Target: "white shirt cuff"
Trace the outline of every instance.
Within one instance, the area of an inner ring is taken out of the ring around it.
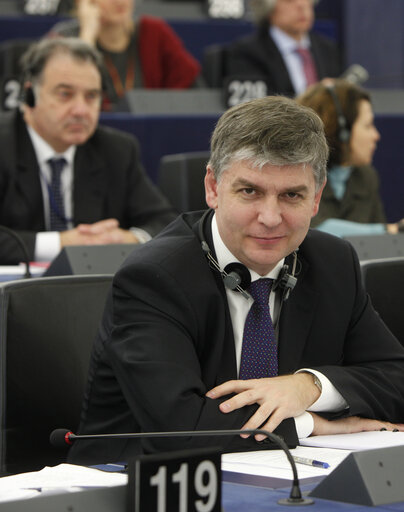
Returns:
[[[336,412],[347,408],[348,404],[341,394],[337,390],[328,378],[320,372],[316,370],[303,368],[297,371],[296,373],[303,372],[311,373],[317,376],[321,383],[322,387],[322,391],[319,398],[306,410],[314,412]]]
[[[146,231],[140,228],[136,228],[132,227],[130,230],[137,238],[139,243],[144,243],[148,241],[152,238],[150,234]]]
[[[35,250],[35,261],[39,261],[48,262],[53,260],[57,256],[60,251],[61,247],[60,240],[60,236],[59,232],[41,232],[37,233],[36,237]]]
[[[310,436],[313,431],[314,425],[314,420],[311,414],[307,412],[304,413],[294,418],[297,435],[298,439],[302,439]]]

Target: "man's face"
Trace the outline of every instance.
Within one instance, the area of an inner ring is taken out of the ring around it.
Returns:
[[[315,192],[315,183],[311,167],[301,165],[280,167],[267,164],[261,170],[250,167],[246,161],[233,162],[222,175],[218,183],[215,179],[212,170],[208,167],[205,182],[207,204],[215,210],[219,232],[226,246],[238,260],[261,275],[266,275],[283,258],[299,247],[306,235],[310,225],[311,218],[317,213],[322,190]]]
[[[96,129],[99,117],[101,94],[101,78],[98,70],[92,63],[73,59],[70,55],[56,54],[49,59],[45,66],[39,86],[35,88],[35,104],[34,108],[26,107],[25,116],[27,123],[33,127],[42,138],[58,152],[64,152],[68,147],[86,142]]]
[[[314,20],[314,15],[313,0],[277,0],[276,5],[270,16],[270,23],[279,28],[295,39],[300,40],[312,27]]]

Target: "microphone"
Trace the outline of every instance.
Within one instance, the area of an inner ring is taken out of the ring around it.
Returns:
[[[101,434],[86,434],[78,435],[67,429],[60,428],[52,431],[49,440],[52,445],[58,448],[65,447],[78,440],[105,439],[119,439],[142,438],[164,437],[217,436],[225,436],[245,434],[250,434],[254,435],[259,434],[264,435],[283,450],[291,466],[293,476],[292,487],[288,498],[279,499],[278,503],[284,505],[307,505],[315,502],[310,498],[303,498],[300,488],[296,465],[287,445],[281,437],[264,429],[244,429],[187,431],[167,432],[152,432]]]
[[[356,85],[360,85],[368,80],[369,76],[368,71],[364,67],[359,64],[353,64],[344,71],[340,77],[342,79],[344,79]]]
[[[7,234],[15,240],[20,248],[23,255],[24,262],[26,269],[24,276],[24,278],[30,278],[31,276],[29,265],[29,257],[28,250],[24,242],[18,234],[14,231],[9,228],[4,226],[0,226],[0,231],[1,231]]]

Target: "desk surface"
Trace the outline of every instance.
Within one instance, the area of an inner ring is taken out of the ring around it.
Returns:
[[[0,512],[54,512],[58,510],[74,510],[74,512],[126,512],[126,485],[111,488],[93,489],[79,492],[45,496],[37,498],[4,503],[0,503]],[[289,488],[275,490],[224,482],[222,488],[222,502],[223,512],[257,512],[280,511],[284,512],[289,509],[277,503],[278,499],[287,497],[289,493]],[[347,512],[358,510],[358,505],[335,502],[315,498],[315,503],[308,509],[302,510],[336,512],[342,511]],[[404,502],[376,507],[367,507],[361,506],[360,510],[370,510],[374,512],[393,511],[404,511]],[[303,492],[308,492],[313,486],[303,487]]]

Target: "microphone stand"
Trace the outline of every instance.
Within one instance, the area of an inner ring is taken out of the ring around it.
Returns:
[[[291,466],[293,477],[291,492],[288,498],[283,498],[278,500],[278,504],[285,505],[307,505],[315,503],[311,498],[303,498],[300,488],[296,465],[287,445],[281,437],[264,429],[217,430],[190,431],[168,432],[125,433],[107,434],[89,434],[77,435],[65,429],[57,429],[50,434],[50,442],[55,446],[60,446],[60,443],[72,445],[74,440],[107,439],[116,439],[166,437],[215,436],[224,436],[242,434],[251,434],[253,435],[260,434],[264,435],[276,444],[284,451]]]
[[[4,232],[10,236],[16,241],[22,252],[24,257],[24,262],[26,269],[24,276],[24,278],[28,278],[32,277],[30,272],[29,263],[29,256],[27,248],[25,244],[19,235],[15,232],[9,228],[4,226],[0,226],[0,231]]]

